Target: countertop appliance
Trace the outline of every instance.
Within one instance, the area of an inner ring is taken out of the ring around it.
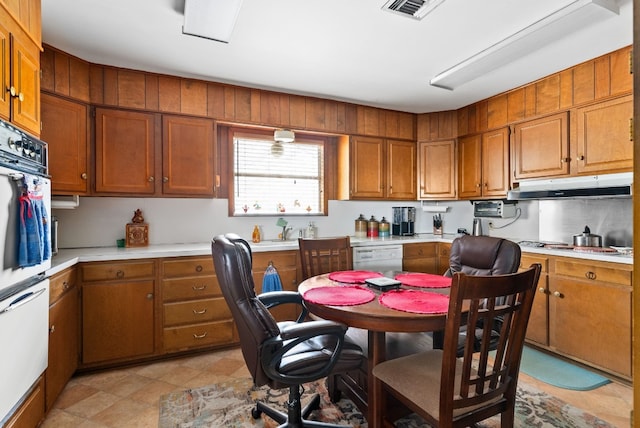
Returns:
[[[474,217],[481,218],[479,217],[498,218],[513,218],[516,214],[516,202],[510,201],[495,200],[493,201],[474,201],[473,203]]]
[[[415,233],[416,207],[392,207],[392,235],[397,236],[413,236]]]
[[[400,244],[392,245],[366,246],[353,247],[353,265],[355,270],[371,270],[380,272],[391,271],[402,271],[403,246]]]
[[[5,351],[0,353],[0,424],[1,427],[28,395],[48,365],[48,326],[49,282],[44,273],[51,267],[50,229],[49,225],[51,206],[51,185],[47,172],[47,147],[45,143],[25,133],[8,123],[0,121],[0,205],[4,213],[0,217],[0,269],[0,341]],[[38,242],[39,255],[21,263],[19,245],[26,243],[19,233],[21,218],[36,216],[37,234],[38,240],[29,242]],[[26,202],[25,182],[33,191]]]

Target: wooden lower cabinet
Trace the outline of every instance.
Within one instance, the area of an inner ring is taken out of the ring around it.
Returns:
[[[422,243],[412,243],[403,245],[403,270],[410,272],[419,272],[440,275],[445,273],[449,265],[449,257],[451,244],[440,242],[426,242]]]
[[[451,244],[444,242],[438,242],[438,269],[437,273],[444,275],[449,268],[450,264],[450,256]]]
[[[258,294],[262,291],[262,285],[265,271],[271,262],[279,274],[279,276],[284,290],[291,291],[297,291],[298,284],[302,281],[299,267],[298,254],[297,250],[291,251],[257,252],[253,253],[253,262],[252,267],[254,283]],[[289,320],[295,319],[299,313],[300,309],[298,305],[283,305],[272,309],[272,313],[278,321]]]
[[[82,282],[82,366],[129,361],[153,355],[156,350],[154,309],[156,260],[144,260],[142,261],[131,261],[95,263],[84,264],[80,266]]]
[[[224,299],[214,269],[212,257],[179,257],[161,260],[162,324],[163,353],[182,351],[210,346],[234,344],[238,341],[231,313]]]
[[[549,345],[553,350],[604,370],[626,378],[631,378],[631,344],[632,266],[628,265],[590,261],[579,261],[568,258],[555,258],[554,263],[554,270],[549,277]]]
[[[559,257],[522,255],[521,268],[527,267],[532,263],[541,263],[543,267],[538,286],[538,292],[535,297],[526,337],[528,342],[625,379],[631,379],[631,345],[632,265]]]
[[[544,256],[535,256],[522,254],[520,264],[520,270],[528,269],[533,263],[540,263],[542,267],[533,304],[526,334],[526,339],[531,342],[544,346],[549,346],[549,334],[548,299],[549,290],[548,287],[548,258]]]
[[[40,377],[32,390],[26,399],[4,426],[3,428],[31,428],[39,426],[45,415],[45,394],[44,377]]]
[[[69,380],[77,369],[79,360],[79,297],[76,279],[76,268],[72,267],[55,275],[50,280],[49,338],[48,366],[45,372],[46,411],[49,411]]]

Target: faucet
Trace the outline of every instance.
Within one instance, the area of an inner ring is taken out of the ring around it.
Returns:
[[[284,225],[283,228],[281,236],[282,236],[282,241],[286,241],[287,239],[288,231],[289,233],[292,229],[292,227]]]

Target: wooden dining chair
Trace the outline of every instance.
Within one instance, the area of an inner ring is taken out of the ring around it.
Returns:
[[[444,340],[444,347],[383,362],[373,368],[373,375],[382,382],[384,391],[397,399],[407,408],[421,416],[434,427],[466,427],[500,413],[502,428],[513,427],[514,421],[517,383],[526,330],[541,268],[541,264],[534,264],[528,269],[518,273],[489,276],[473,276],[455,272],[453,276]],[[495,353],[490,353],[489,339],[483,340],[479,351],[474,353],[474,336],[468,334],[462,358],[457,358],[459,334],[460,327],[464,325],[471,329],[478,325],[480,319],[485,327],[482,333],[486,339],[491,335],[491,327],[496,316],[503,320]],[[385,423],[393,422],[396,416],[387,415]]]
[[[348,270],[353,270],[353,258],[349,235],[344,237],[324,238],[309,239],[303,238],[298,239],[299,248],[303,279],[318,275],[335,271]]]

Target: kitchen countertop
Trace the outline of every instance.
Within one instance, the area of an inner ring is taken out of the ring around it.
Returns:
[[[152,258],[211,255],[210,242],[205,243],[151,245],[144,247],[123,248],[111,247],[102,247],[62,249],[52,258],[52,267],[47,272],[48,277],[80,262],[111,261]],[[455,234],[445,234],[441,236],[436,236],[432,234],[418,234],[413,236],[400,237],[396,236],[381,238],[359,238],[351,237],[351,243],[352,247],[365,246],[374,246],[426,242],[446,242],[450,243],[459,235]],[[544,254],[552,256],[559,256],[627,264],[633,264],[633,256],[613,254],[587,253],[581,253],[563,249],[553,249],[522,246],[522,253]],[[257,252],[293,250],[298,250],[297,240],[280,241],[276,240],[266,240],[257,244],[251,243],[252,251]]]

